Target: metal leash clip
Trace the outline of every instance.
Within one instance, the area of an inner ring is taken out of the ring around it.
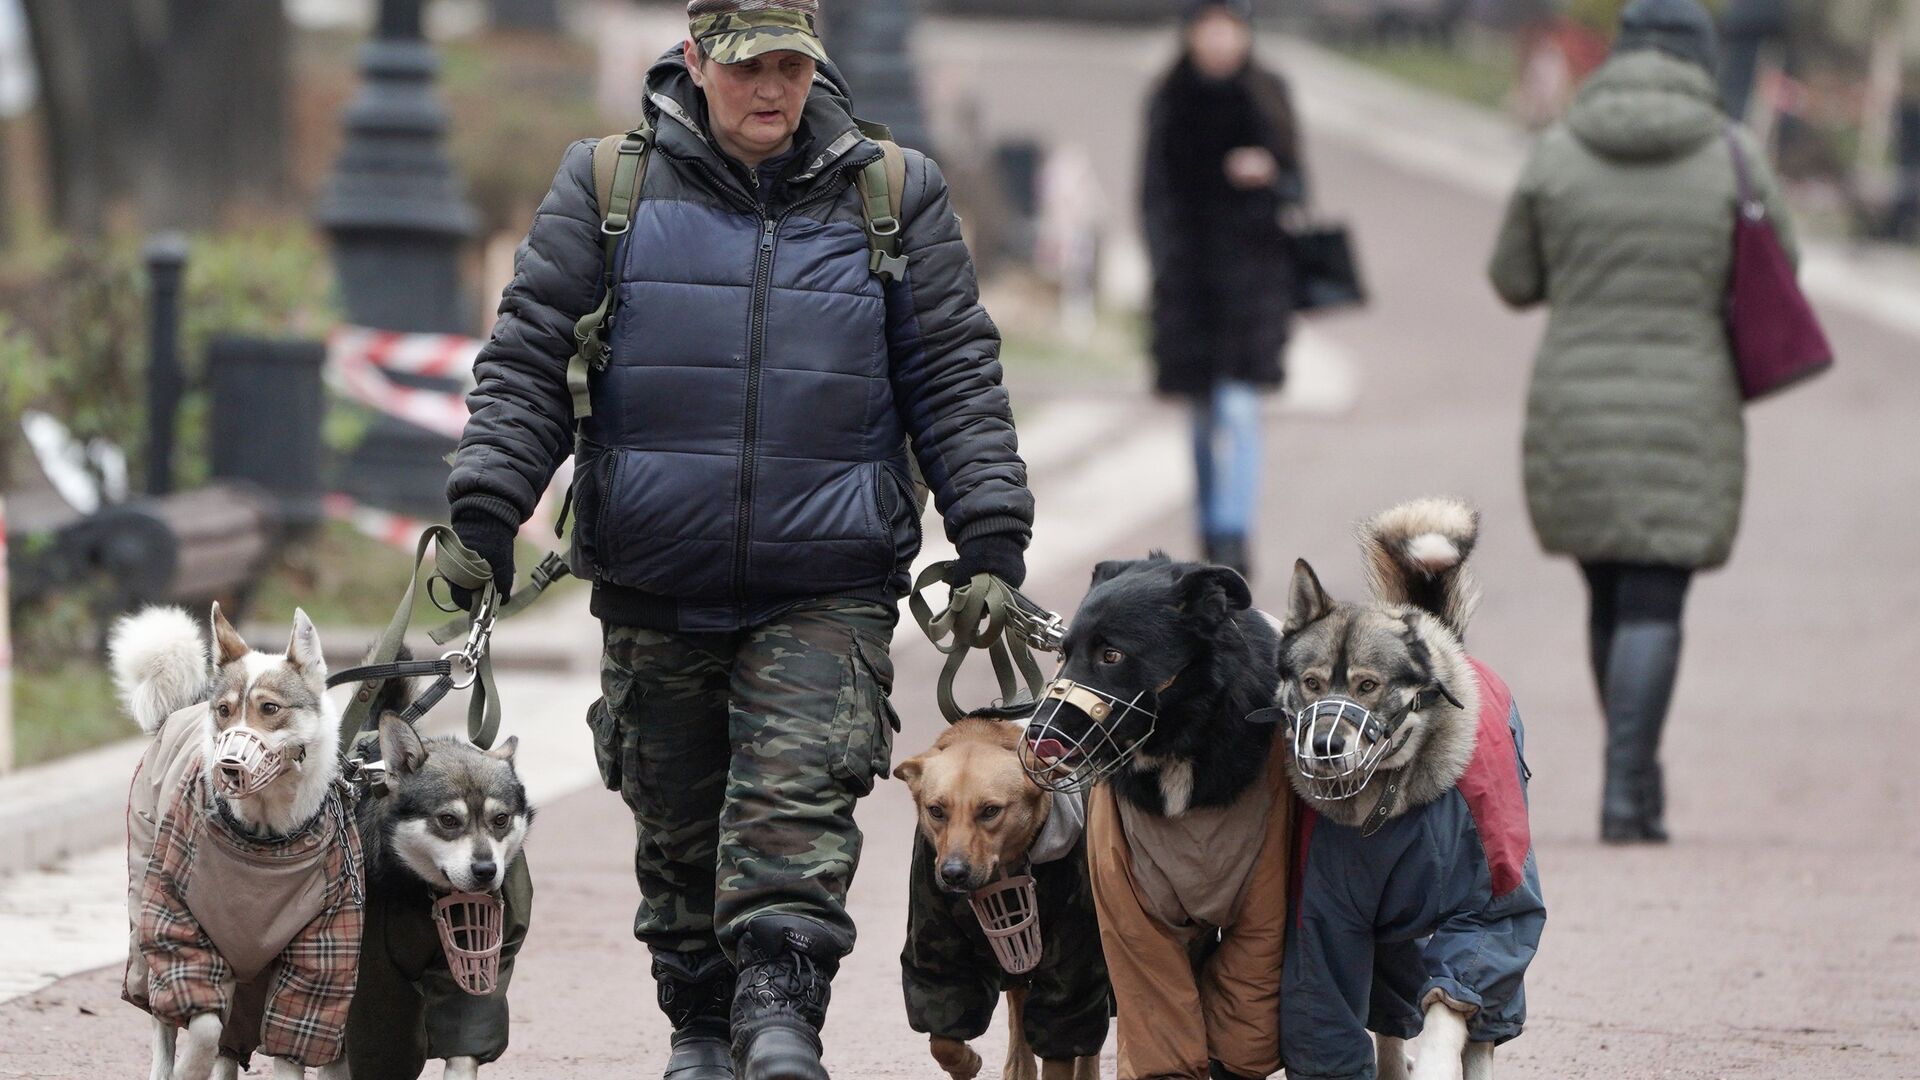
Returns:
[[[479,662],[489,647],[495,619],[495,598],[489,593],[474,617],[462,648],[445,653],[442,658],[450,664],[449,677],[453,689],[464,689],[473,684],[478,674]]]
[[[1067,624],[1060,614],[1037,607],[1027,607],[1032,602],[1015,591],[1016,604],[1010,612],[1010,619],[1031,648],[1046,652],[1057,653],[1061,651],[1067,631]]]

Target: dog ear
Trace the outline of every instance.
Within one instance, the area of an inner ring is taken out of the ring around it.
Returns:
[[[1253,600],[1250,588],[1244,578],[1230,567],[1208,565],[1188,572],[1180,580],[1183,608],[1190,609],[1216,594],[1223,596],[1230,611],[1246,610],[1252,606]]]
[[[897,766],[892,774],[894,778],[908,784],[910,788],[917,784],[924,767],[924,755],[919,755],[904,761]]]
[[[1133,560],[1107,560],[1097,564],[1092,573],[1089,589],[1095,587],[1118,576],[1133,564]]]
[[[510,736],[500,745],[492,749],[485,751],[487,755],[496,759],[510,763],[514,761],[517,750],[518,740],[517,736]]]
[[[395,775],[408,775],[421,768],[430,754],[416,729],[397,714],[388,714],[381,717],[379,724],[381,757],[388,770]]]
[[[314,625],[304,611],[297,608],[294,614],[293,627],[287,652],[287,660],[294,667],[310,674],[324,676],[326,669],[324,657]]]
[[[214,643],[214,665],[217,670],[247,654],[251,650],[224,616],[219,604],[216,602],[212,604],[210,617],[211,633]]]
[[[1322,587],[1316,574],[1304,558],[1296,561],[1295,571],[1291,582],[1283,633],[1291,634],[1330,614],[1334,603]]]

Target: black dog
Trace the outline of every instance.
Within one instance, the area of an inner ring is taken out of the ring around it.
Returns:
[[[1252,609],[1250,589],[1233,569],[1173,561],[1157,553],[1145,560],[1101,563],[1064,641],[1062,669],[1030,721],[1022,752],[1030,776],[1044,787],[1073,788],[1099,783],[1088,795],[1087,858],[1103,948],[1118,1013],[1119,1053],[1139,1075],[1267,1076],[1279,1068],[1280,951],[1287,910],[1287,849],[1292,805],[1274,730],[1246,717],[1273,704],[1278,686],[1278,622]]]
[[[1029,730],[1026,757],[1030,772],[1044,787],[1083,787],[1107,778],[1118,796],[1155,815],[1175,816],[1190,808],[1219,807],[1233,802],[1262,772],[1274,734],[1271,726],[1246,721],[1249,714],[1272,705],[1278,684],[1278,631],[1273,619],[1251,609],[1251,591],[1239,574],[1226,567],[1176,562],[1158,551],[1146,559],[1102,562],[1094,571],[1090,590],[1076,613],[1062,649],[1063,667]]]

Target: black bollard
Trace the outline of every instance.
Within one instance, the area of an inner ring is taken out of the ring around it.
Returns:
[[[185,384],[179,361],[180,298],[188,247],[183,235],[168,232],[152,237],[143,252],[148,269],[150,293],[150,334],[147,373],[147,451],[145,492],[154,496],[170,494],[173,489],[173,467],[176,419]]]

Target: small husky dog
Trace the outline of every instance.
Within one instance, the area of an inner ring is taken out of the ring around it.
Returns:
[[[1491,1080],[1494,1045],[1519,1034],[1525,1018],[1523,975],[1537,948],[1545,916],[1528,830],[1521,719],[1504,682],[1464,650],[1463,633],[1481,594],[1465,564],[1478,536],[1478,514],[1458,500],[1426,499],[1394,507],[1361,526],[1360,539],[1374,597],[1360,602],[1335,602],[1304,559],[1296,564],[1281,641],[1279,704],[1253,718],[1284,725],[1290,781],[1306,804],[1294,841],[1299,911],[1287,938],[1281,1024],[1283,1057],[1290,1072],[1362,1076],[1377,1061],[1381,1080],[1406,1077],[1405,1039],[1421,1034],[1415,1080]]]
[[[357,816],[368,864],[369,931],[362,945],[360,985],[349,1020],[347,1058],[355,1075],[391,1078],[420,1076],[429,1052],[443,1060],[444,1077],[469,1079],[504,1052],[507,1042],[507,984],[527,926],[532,888],[520,853],[535,812],[513,764],[518,740],[510,737],[494,750],[481,750],[459,735],[424,738],[400,715],[409,682],[392,679],[382,687],[374,707],[379,732],[361,734],[355,749],[371,759],[375,748],[388,773],[385,794],[370,793],[359,802]],[[496,968],[486,971],[450,962],[446,937],[435,916],[436,901],[461,894],[498,896],[501,914]]]
[[[339,789],[338,713],[325,694],[326,668],[315,626],[298,610],[285,653],[251,651],[215,604],[210,615],[211,659],[194,622],[179,608],[152,608],[121,620],[110,634],[111,669],[122,699],[140,728],[154,737],[132,787],[128,814],[131,946],[125,989],[127,998],[153,1014],[153,1079],[194,1080],[237,1076],[238,1062],[220,1051],[247,1053],[257,1045],[275,1056],[275,1076],[301,1076],[304,1064],[319,1066],[322,1077],[345,1077],[345,1061],[337,1052],[354,979],[363,889],[358,843]],[[223,1015],[251,990],[264,1012],[229,1030]],[[271,859],[279,880],[264,882],[255,867]]]
[[[994,1010],[996,991],[1005,991],[1009,1035],[1002,1080],[1096,1080],[1099,1051],[1108,1030],[1108,983],[1086,871],[1083,807],[1077,794],[1046,793],[1025,772],[1017,751],[1024,729],[1013,721],[978,713],[949,726],[928,750],[898,765],[893,775],[908,785],[916,804],[920,828],[911,871],[908,942],[902,954],[903,982],[911,1026],[930,1033],[930,1053],[953,1080],[974,1080],[984,1062],[966,1042],[981,1033]]]

